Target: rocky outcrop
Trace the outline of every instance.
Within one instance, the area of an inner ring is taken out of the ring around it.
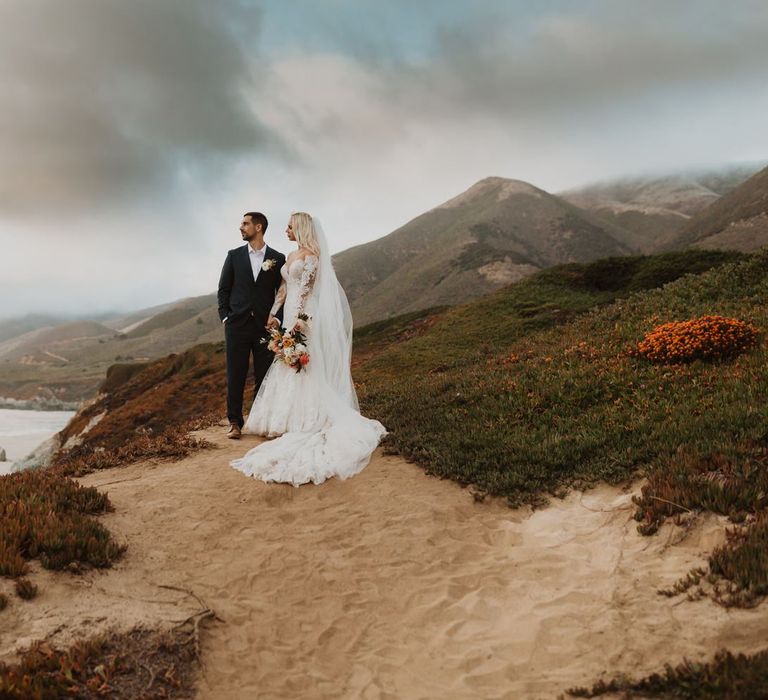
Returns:
[[[57,434],[40,444],[35,450],[25,457],[15,462],[12,468],[12,472],[17,472],[32,469],[39,469],[47,467],[51,462],[53,456],[61,446],[61,441],[60,434]]]

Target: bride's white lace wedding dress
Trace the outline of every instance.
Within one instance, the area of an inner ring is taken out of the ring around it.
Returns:
[[[277,310],[284,298],[284,327],[291,330],[301,312],[309,315],[307,341],[310,358],[309,364],[299,373],[281,361],[274,361],[263,381],[242,432],[273,437],[250,450],[241,458],[231,462],[231,466],[246,474],[268,482],[286,482],[297,486],[310,482],[319,484],[331,477],[345,479],[358,473],[368,464],[371,455],[386,432],[383,424],[360,415],[349,367],[351,348],[351,323],[340,333],[343,314],[339,310],[346,299],[332,269],[329,255],[294,260],[280,270],[284,280],[272,311]],[[326,299],[318,289],[322,275],[326,273]],[[328,298],[333,299],[334,305],[329,305]]]

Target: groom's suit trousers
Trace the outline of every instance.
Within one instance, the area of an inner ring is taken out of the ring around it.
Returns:
[[[259,323],[254,317],[250,316],[231,325],[226,321],[225,326],[227,379],[227,413],[229,422],[243,427],[243,398],[251,357],[253,357],[254,398],[275,356],[260,340],[267,335],[263,322]]]

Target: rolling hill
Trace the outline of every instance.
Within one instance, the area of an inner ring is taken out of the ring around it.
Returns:
[[[441,304],[454,304],[472,299],[527,276],[543,268],[567,262],[583,262],[606,256],[627,254],[631,251],[619,240],[624,234],[612,224],[601,221],[588,212],[525,182],[494,177],[479,181],[463,193],[414,219],[387,236],[337,254],[334,261],[338,276],[348,295],[357,325]]]
[[[80,321],[34,330],[0,343],[0,398],[28,401],[30,406],[65,407],[94,395],[107,368],[118,361],[145,361],[184,350],[198,343],[222,340],[223,336],[215,305],[215,295],[191,298],[141,311],[118,319],[109,319],[102,323]],[[116,326],[128,332],[117,331],[112,326]]]
[[[153,317],[176,306],[184,301],[183,299],[135,311],[127,314],[111,317],[101,322],[106,326],[116,331],[126,333]]]
[[[735,167],[654,177],[625,178],[607,181],[558,193],[559,196],[577,206],[584,208],[617,227],[621,241],[635,252],[648,253],[668,248],[691,218],[740,185],[761,168],[762,164],[746,164]]]
[[[29,314],[22,317],[7,319],[0,322],[0,343],[30,332],[43,328],[62,324],[67,322],[69,319],[63,317],[40,314]]]
[[[78,347],[84,343],[89,343],[100,338],[110,337],[115,333],[103,325],[94,321],[74,321],[54,326],[40,328],[10,339],[0,344],[0,360],[20,360],[28,364],[45,363],[52,359],[67,362],[69,358],[61,358],[57,351],[65,352],[73,347]]]
[[[744,251],[755,251],[768,243],[768,168],[765,168],[694,216],[670,243],[669,247],[681,248],[689,246],[704,248],[734,249]]]

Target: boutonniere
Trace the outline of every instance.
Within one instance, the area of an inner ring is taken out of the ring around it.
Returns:
[[[273,259],[267,259],[261,264],[261,269],[266,272],[274,267],[276,261]]]

